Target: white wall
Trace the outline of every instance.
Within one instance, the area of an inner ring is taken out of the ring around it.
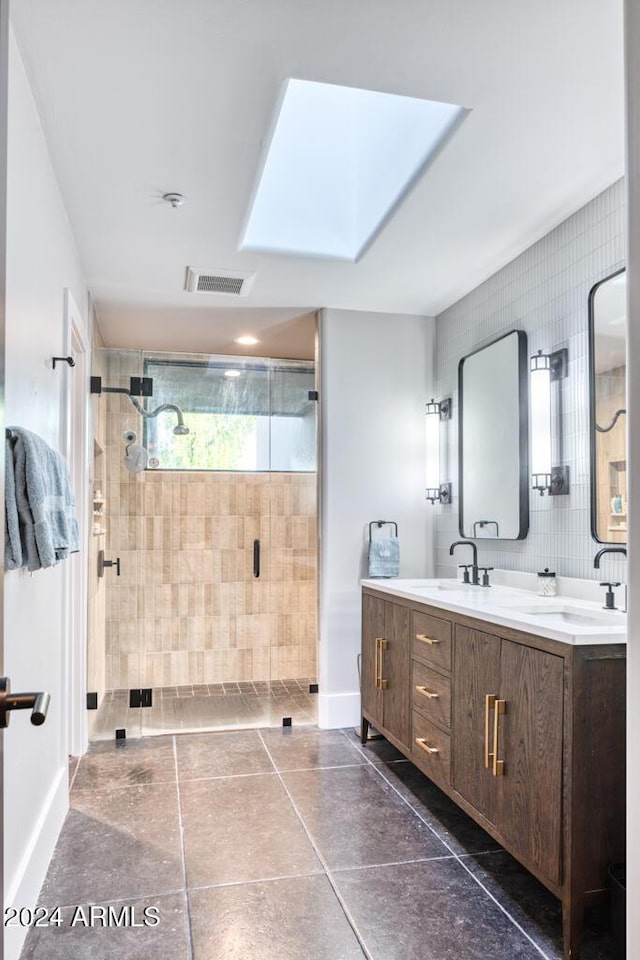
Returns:
[[[640,7],[635,0],[626,0],[627,108],[628,116],[627,199],[628,221],[628,369],[627,380],[628,438],[635,437],[635,443],[628,442],[629,470],[629,501],[637,507],[630,512],[628,540],[629,558],[629,588],[627,662],[627,821],[628,839],[627,862],[627,957],[640,957],[640,911],[634,908],[640,901],[640,824],[637,813],[640,794],[640,649],[640,516],[640,445],[637,441],[640,425],[640,65],[637,52],[640,47]]]
[[[520,541],[482,541],[479,545],[481,562],[496,568],[535,572],[549,566],[562,576],[627,582],[624,560],[605,556],[600,571],[593,569],[593,558],[597,548],[590,531],[590,489],[588,339],[588,294],[593,285],[625,265],[624,213],[625,195],[623,180],[612,185],[490,278],[436,318],[436,390],[440,396],[453,395],[449,459],[453,493],[453,506],[437,508],[436,567],[437,576],[457,576],[458,557],[449,557],[449,545],[458,538],[457,432],[458,428],[458,366],[460,358],[512,329],[527,331],[529,355],[565,347],[569,350],[568,377],[559,383],[562,389],[563,461],[570,470],[570,492],[567,496],[548,497],[529,490],[530,526],[527,538]]]
[[[23,426],[40,434],[52,447],[60,449],[62,434],[60,414],[64,371],[52,369],[51,358],[64,348],[63,305],[64,288],[68,286],[86,321],[87,294],[76,249],[52,168],[42,129],[14,37],[10,44],[8,139],[7,286],[6,319],[6,424]],[[27,713],[14,714],[4,740],[5,834],[5,892],[7,905],[31,906],[36,899],[67,805],[67,757],[64,735],[62,606],[63,602],[63,571],[61,566],[30,575],[20,570],[5,574],[5,669],[14,690],[48,690],[51,694],[51,708],[44,727],[31,726]],[[6,930],[5,959],[18,957],[22,938],[19,929]],[[66,563],[86,562],[77,555]]]
[[[358,724],[360,719],[356,656],[360,649],[361,609],[360,579],[366,575],[366,551],[369,521],[382,518],[398,522],[401,553],[401,576],[429,576],[432,571],[432,510],[424,495],[425,438],[424,405],[431,395],[434,322],[431,318],[324,309],[320,316],[320,419],[321,439],[320,542],[319,721],[322,728]]]

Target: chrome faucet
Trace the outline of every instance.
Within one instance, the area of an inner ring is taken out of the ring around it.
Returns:
[[[455,548],[461,545],[467,545],[471,547],[473,552],[472,575],[471,583],[474,585],[480,585],[477,548],[476,544],[468,540],[460,540],[451,544],[450,549],[450,555],[453,556]],[[468,577],[468,565],[460,565],[465,567],[464,582],[469,582]]]
[[[617,609],[615,605],[615,597],[613,592],[614,588],[621,586],[620,582],[615,582],[609,581],[607,582],[601,582],[600,585],[606,587],[607,591],[605,595],[605,609],[609,610],[613,610]],[[599,570],[601,559],[604,555],[609,553],[614,554],[621,554],[627,557],[627,551],[625,547],[619,546],[604,547],[597,552],[594,559],[594,568]],[[626,598],[623,610],[626,610]]]

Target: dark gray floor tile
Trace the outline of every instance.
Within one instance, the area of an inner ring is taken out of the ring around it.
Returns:
[[[444,856],[449,856],[449,852],[426,825],[421,822],[369,764],[362,766],[284,773],[283,778],[315,843],[331,869]]]
[[[257,731],[243,731],[239,732],[176,735],[176,743],[178,763],[178,775],[181,780],[259,773],[273,772],[273,766]]]
[[[466,865],[481,882],[541,947],[550,960],[562,960],[563,954],[562,929],[562,914],[560,902],[522,866],[505,851],[465,858]],[[581,955],[581,960],[612,960],[614,954],[610,928],[608,906],[586,910]]]
[[[389,742],[383,738],[368,740],[365,746],[361,744],[359,734],[354,728],[347,728],[344,732],[347,738],[366,758],[375,763],[387,762],[405,759],[404,755],[399,751]]]
[[[281,771],[360,764],[366,762],[364,757],[345,738],[339,730],[297,730],[293,727],[261,731],[261,734],[277,769]]]
[[[321,870],[321,866],[276,773],[246,777],[187,781],[180,784],[187,880],[189,887],[308,874]]]
[[[94,905],[94,926],[83,925],[82,915],[90,922],[92,908],[86,904],[62,909],[62,926],[31,928],[19,960],[126,960],[148,960],[152,957],[164,960],[188,960],[188,935],[185,894],[105,904],[107,911],[111,905],[113,913],[109,925],[109,914],[105,912],[102,926],[100,921],[99,906]],[[158,922],[154,925],[144,923],[145,910],[155,909]],[[116,926],[119,917],[127,926]],[[143,925],[133,926],[132,922]],[[76,923],[71,926],[75,916]]]
[[[450,859],[334,873],[335,883],[373,960],[487,960],[541,960],[539,951],[481,889],[455,859]]]
[[[362,960],[363,953],[325,875],[194,891],[190,892],[190,902],[195,960],[303,960]]]
[[[66,818],[40,897],[40,903],[46,906],[53,904],[69,905],[158,894],[179,890],[183,885],[177,792],[175,783],[101,790],[98,786],[91,791],[74,791],[72,797],[73,805]]]
[[[381,772],[421,815],[444,842],[448,844],[456,854],[461,855],[501,849],[498,844],[427,777],[420,772],[410,761],[402,763],[390,763],[381,767]]]
[[[125,786],[167,782],[175,782],[176,776],[172,737],[159,737],[139,740],[108,741],[91,745],[87,754],[81,758],[74,782],[74,789],[83,790],[97,787],[104,789],[109,786]]]

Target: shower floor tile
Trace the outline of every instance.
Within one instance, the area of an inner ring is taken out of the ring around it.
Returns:
[[[315,725],[317,721],[317,696],[309,693],[310,679],[303,678],[280,681],[190,685],[154,688],[152,708],[129,708],[129,690],[107,691],[93,724],[91,735],[92,741],[113,740],[117,729],[125,729],[127,739],[180,732],[190,732],[281,727],[283,718],[290,717],[293,725]]]

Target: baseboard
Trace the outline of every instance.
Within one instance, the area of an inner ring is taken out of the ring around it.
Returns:
[[[25,907],[31,909],[35,907],[61,829],[68,809],[68,773],[66,767],[62,767],[44,803],[40,817],[34,826],[26,852],[17,870],[15,879],[5,892],[5,906],[20,908]],[[29,927],[11,926],[4,929],[4,960],[18,960]]]
[[[318,724],[321,729],[330,729],[359,726],[361,720],[360,711],[360,696],[359,692],[343,694],[318,694]]]

